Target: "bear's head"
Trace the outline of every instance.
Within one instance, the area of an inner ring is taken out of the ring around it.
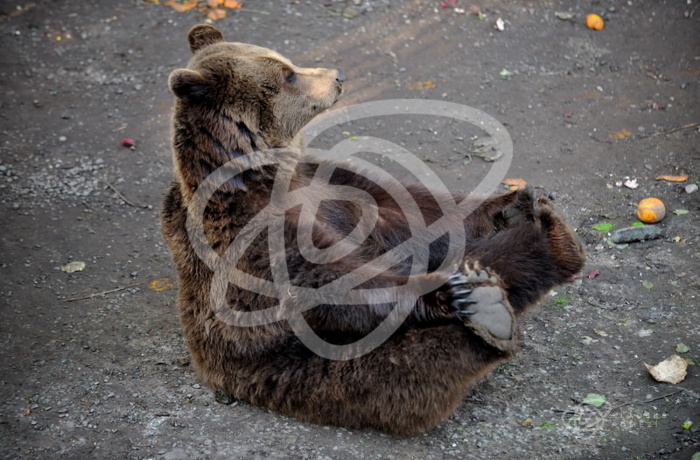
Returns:
[[[225,42],[222,33],[211,25],[197,25],[190,30],[188,37],[190,48],[194,55],[186,69],[178,69],[172,72],[169,78],[169,87],[177,98],[175,117],[182,116],[194,124],[206,124],[225,147],[236,149],[243,154],[255,149],[286,147],[303,126],[316,115],[334,104],[342,91],[343,73],[337,70],[318,68],[303,68],[295,66],[291,61],[273,50],[243,43]],[[229,131],[232,126],[250,140],[243,141]]]

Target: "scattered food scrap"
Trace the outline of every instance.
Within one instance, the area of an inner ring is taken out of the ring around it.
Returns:
[[[665,217],[666,211],[664,203],[657,198],[650,197],[644,199],[639,202],[637,210],[637,217],[641,222],[649,224],[660,222]]]
[[[134,148],[135,146],[135,142],[133,139],[129,138],[126,138],[121,141],[122,146],[129,148]]]
[[[687,370],[688,362],[678,355],[672,355],[672,356],[654,366],[651,366],[645,363],[644,364],[650,375],[657,381],[666,383],[677,384],[683,381],[687,374]]]
[[[639,187],[639,185],[636,179],[628,179],[622,184],[626,187],[631,189],[635,189]]]
[[[511,191],[522,189],[523,189],[527,186],[527,182],[524,179],[520,178],[507,178],[502,181],[502,184],[508,186]]]
[[[555,15],[558,19],[563,20],[572,20],[575,16],[575,14],[570,12],[555,12]]]
[[[605,25],[604,21],[599,15],[595,14],[589,14],[586,18],[586,25],[589,29],[596,30],[602,30]]]
[[[498,17],[494,26],[497,30],[502,31],[506,30],[505,29],[505,23],[503,19],[499,17],[499,19]]]
[[[635,227],[630,227],[618,229],[612,233],[611,237],[612,243],[621,244],[655,239],[664,235],[662,229],[656,226],[637,226]]]
[[[72,273],[84,270],[86,266],[85,262],[79,261],[73,261],[61,267],[61,271],[67,273]]]
[[[674,182],[683,182],[687,181],[688,177],[687,175],[660,175],[655,178],[656,181],[660,180]]]

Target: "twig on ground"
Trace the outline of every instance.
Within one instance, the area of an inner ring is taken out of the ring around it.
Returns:
[[[65,300],[67,302],[71,302],[75,301],[88,299],[120,291],[140,285],[144,283],[137,283],[124,286],[91,294],[77,297],[70,298]]]
[[[129,200],[121,193],[110,183],[106,181],[106,185],[122,200],[127,204],[132,206],[135,207],[144,209],[148,208],[148,205],[140,205],[133,202]]]
[[[667,135],[672,133],[678,131],[685,129],[692,128],[700,126],[700,122],[694,122],[696,123],[691,123],[680,126],[666,131],[663,131],[659,134]]]

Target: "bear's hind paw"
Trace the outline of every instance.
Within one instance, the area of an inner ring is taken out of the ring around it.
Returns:
[[[507,296],[496,276],[491,274],[488,269],[481,269],[477,264],[472,267],[465,263],[465,273],[459,278],[463,281],[462,286],[470,292],[463,301],[469,304],[469,311],[461,310],[461,312],[466,324],[472,325],[475,329],[484,330],[496,339],[509,340],[513,338],[515,327],[515,319],[512,309],[508,303]]]

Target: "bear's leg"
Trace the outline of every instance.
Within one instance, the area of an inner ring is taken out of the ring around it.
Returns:
[[[464,398],[472,385],[499,363],[513,355],[517,347],[515,336],[516,320],[496,277],[477,267],[465,266],[465,272],[453,277],[436,293],[444,321],[408,322],[377,348],[366,354],[350,360],[330,360],[319,356],[307,348],[295,337],[290,337],[281,347],[255,359],[224,364],[235,367],[226,372],[225,391],[234,397],[313,422],[353,427],[371,427],[402,435],[417,433],[435,425],[449,415]]]

